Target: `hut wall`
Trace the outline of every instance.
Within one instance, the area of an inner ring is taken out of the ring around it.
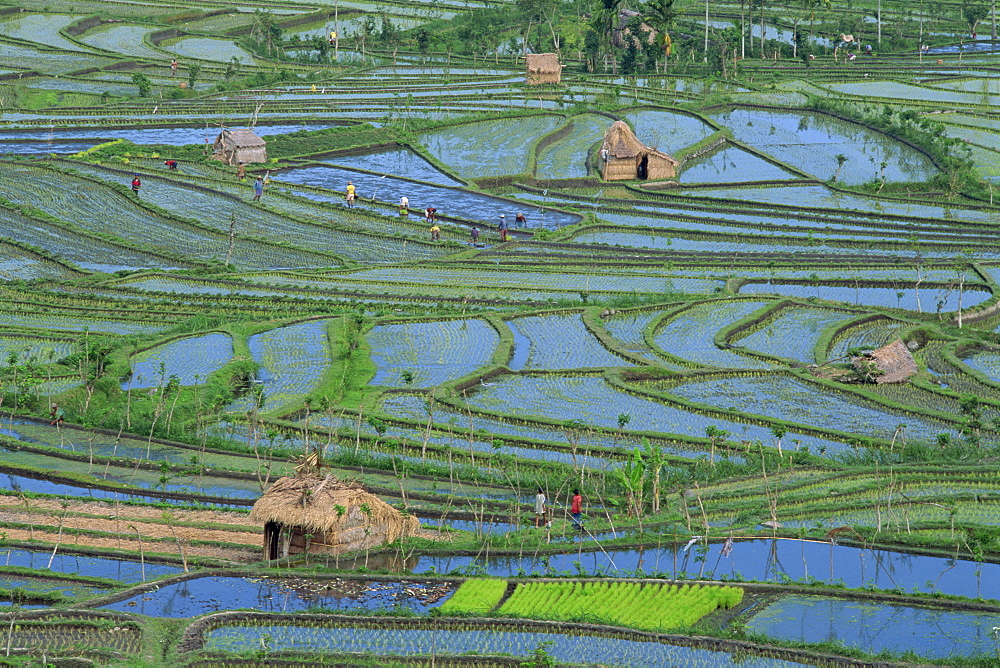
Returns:
[[[560,84],[562,67],[559,62],[557,54],[549,53],[544,54],[528,54],[526,57],[526,84],[531,85],[536,85],[552,83]]]
[[[649,153],[647,167],[647,179],[652,180],[657,180],[676,177],[676,170],[674,164],[665,158]]]
[[[529,70],[527,74],[526,81],[527,85],[558,84],[561,80],[561,72],[550,72],[538,70]]]
[[[632,180],[637,178],[636,169],[636,163],[634,158],[625,158],[619,159],[612,157],[604,162],[603,173],[603,177],[605,181],[621,180]]]
[[[314,534],[308,541],[308,553],[313,554],[333,554],[337,555],[376,547],[387,542],[386,530],[376,525],[365,527],[358,527],[339,532],[334,532]],[[307,550],[306,532],[299,528],[293,528],[289,538],[287,555],[304,554]]]
[[[255,163],[262,163],[267,161],[266,147],[260,146],[258,147],[238,147],[233,152],[232,160],[229,164],[234,165],[239,162],[246,164]]]

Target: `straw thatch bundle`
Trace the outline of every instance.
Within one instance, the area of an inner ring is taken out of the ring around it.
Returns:
[[[241,162],[245,164],[267,162],[267,157],[265,141],[250,129],[241,130],[224,128],[217,137],[213,145],[214,152],[212,157],[232,166],[236,165]]]
[[[856,370],[868,379],[880,384],[904,382],[919,370],[910,351],[900,338],[878,349],[854,358],[852,364]]]
[[[545,53],[541,54],[529,54],[525,56],[526,62],[526,83],[529,85],[535,85],[551,83],[560,83],[561,73],[563,66],[559,62],[558,54],[552,53]]]
[[[323,477],[312,475],[282,478],[276,481],[253,506],[249,519],[265,524],[265,549],[269,558],[302,552],[327,552],[339,554],[344,552],[372,547],[413,535],[420,526],[416,517],[406,516],[365,489],[360,483],[338,481],[331,473]],[[283,545],[278,554],[267,546],[279,544],[275,534],[280,534]]]
[[[602,167],[602,175],[605,181],[617,180],[646,179],[654,180],[674,177],[679,162],[670,156],[643,144],[624,121],[615,121],[605,134],[601,149]]]

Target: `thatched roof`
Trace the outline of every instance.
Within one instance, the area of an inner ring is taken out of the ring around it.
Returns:
[[[629,23],[637,17],[641,17],[641,13],[636,11],[625,9],[619,11],[617,24],[613,27],[612,36],[613,45],[619,48],[625,48],[628,44],[626,37],[631,37],[637,48],[641,48],[643,40],[649,45],[654,44],[658,32],[647,23],[640,21],[638,28],[641,34],[634,35],[629,27]]]
[[[900,338],[878,349],[853,359],[852,364],[859,372],[866,373],[866,369],[873,364],[882,373],[874,374],[869,374],[877,384],[881,384],[903,382],[918,371],[917,366],[910,351]]]
[[[650,147],[646,146],[640,142],[626,123],[620,120],[614,122],[605,134],[601,152],[609,158],[622,159],[633,158],[641,154],[648,154],[658,156],[676,165],[680,163],[670,156]]]
[[[266,145],[264,140],[249,129],[240,130],[224,128],[216,139],[216,143],[221,142],[227,146],[241,148],[262,147]]]
[[[336,533],[354,528],[360,520],[367,524],[385,527],[388,542],[411,534],[420,526],[417,518],[402,515],[399,511],[367,491],[361,483],[338,481],[331,473],[323,477],[313,475],[279,478],[255,503],[250,514],[250,520],[262,523],[272,522],[302,529],[315,534]],[[359,517],[359,509],[365,505],[368,512],[361,511],[363,517]],[[338,506],[342,508],[343,512],[338,512]]]
[[[525,56],[526,62],[526,67],[529,73],[560,73],[563,67],[560,63],[558,54],[552,53],[541,53],[539,54],[528,54]]]

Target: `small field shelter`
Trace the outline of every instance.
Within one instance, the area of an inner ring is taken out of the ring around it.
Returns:
[[[559,62],[558,54],[552,53],[545,53],[541,54],[526,54],[526,84],[531,85],[535,85],[555,83],[556,84],[560,83],[562,66]]]
[[[420,527],[417,518],[405,515],[366,490],[361,483],[338,481],[331,473],[324,476],[309,474],[278,479],[255,503],[250,514],[250,520],[264,524],[264,559],[271,560],[302,553],[339,554],[366,549],[414,535]]]
[[[264,140],[251,130],[247,129],[240,130],[224,128],[217,137],[213,145],[214,152],[212,156],[230,166],[235,166],[241,162],[245,164],[267,162],[266,144]]]
[[[679,162],[668,155],[641,143],[624,121],[615,121],[605,134],[600,153],[602,178],[606,181],[627,180],[639,179],[644,180],[657,180],[675,177]]]

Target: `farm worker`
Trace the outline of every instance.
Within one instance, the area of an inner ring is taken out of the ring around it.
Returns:
[[[134,194],[137,196],[141,185],[141,181],[138,174],[134,174],[134,178],[131,182],[131,188]]]
[[[171,74],[172,77],[176,75],[178,67],[178,63],[176,59],[173,59],[170,64]]]
[[[436,223],[430,228],[431,238],[432,241],[440,241],[440,227]]]
[[[574,524],[578,528],[582,531],[583,530],[582,519],[582,498],[578,490],[579,489],[574,489],[570,509]]]
[[[334,45],[337,39],[337,32],[335,31],[331,31],[329,37],[329,43],[330,45]]]
[[[177,170],[178,166],[178,162],[175,160],[168,160],[163,163],[171,170]]]
[[[478,241],[480,232],[476,226],[473,226],[470,232],[471,243],[475,245]]]
[[[523,213],[519,212],[515,215],[515,226],[518,228],[522,228],[526,227],[527,221]]]
[[[53,418],[49,426],[53,425],[60,424],[64,421],[64,410],[56,404],[54,402],[51,407],[50,417]]]
[[[541,488],[539,488],[535,498],[534,510],[535,512],[535,523],[536,529],[540,524],[540,522],[544,521],[545,515],[545,508],[546,498]]]
[[[346,200],[348,207],[353,208],[356,195],[356,188],[351,180],[349,181],[346,190]]]
[[[239,162],[237,168],[237,177],[240,181],[244,180],[246,175],[245,171],[245,167],[243,162]]]
[[[869,44],[865,46],[865,51],[866,55],[872,55],[872,46]]]
[[[254,189],[255,193],[252,201],[259,201],[263,193],[264,189],[263,181],[261,176],[257,176],[256,180],[254,184]]]
[[[504,214],[500,214],[500,219],[498,225],[498,230],[500,234],[501,242],[507,242],[508,225]]]
[[[433,207],[426,207],[425,212],[426,222],[431,222],[435,221],[437,209]]]
[[[408,199],[405,195],[400,198],[400,209],[402,210],[406,210],[408,213],[408,206],[409,204]]]

